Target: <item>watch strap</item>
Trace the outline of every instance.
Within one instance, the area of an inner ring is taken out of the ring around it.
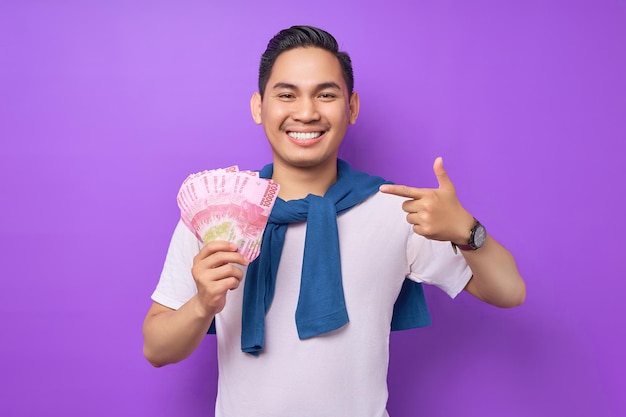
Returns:
[[[457,244],[453,242],[451,242],[451,244],[455,254],[458,253],[457,248],[462,250],[465,251],[474,251],[478,249],[477,247],[471,244],[473,242],[475,233],[477,228],[480,226],[480,222],[475,218],[474,219],[474,224],[471,229],[470,232],[470,237],[468,241],[468,244]]]
[[[457,248],[462,250],[465,251],[473,251],[477,249],[470,245],[460,245],[456,244],[453,242],[451,242],[451,244],[455,253],[457,253]]]

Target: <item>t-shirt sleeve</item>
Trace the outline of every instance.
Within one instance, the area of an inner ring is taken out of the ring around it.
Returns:
[[[159,281],[156,288],[151,297],[153,301],[173,309],[178,309],[197,293],[197,288],[191,272],[194,256],[200,251],[200,243],[191,231],[180,220],[174,231],[168,250]]]
[[[453,298],[457,296],[465,287],[472,276],[472,272],[461,253],[455,253],[450,243],[439,241],[431,240],[412,232],[407,247],[407,258],[409,262],[410,268],[409,278],[415,281],[437,286]]]

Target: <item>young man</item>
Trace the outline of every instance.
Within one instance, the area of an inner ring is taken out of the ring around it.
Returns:
[[[348,55],[337,50],[337,42],[330,34],[313,27],[292,27],[277,34],[269,43],[260,63],[259,90],[251,99],[253,121],[262,125],[272,150],[273,164],[262,169],[260,174],[280,184],[280,193],[264,235],[261,256],[249,265],[233,244],[217,240],[202,246],[181,222],[176,228],[157,289],[144,324],[144,354],[155,367],[181,361],[195,350],[215,319],[218,344],[219,382],[216,415],[225,417],[266,416],[386,416],[388,345],[390,327],[406,328],[428,324],[429,320],[419,282],[434,284],[453,297],[463,289],[487,303],[503,307],[519,306],[525,298],[525,286],[511,254],[486,233],[484,228],[460,203],[440,157],[432,167],[440,185],[434,190],[387,184],[380,178],[354,171],[336,156],[349,124],[355,123],[359,112],[359,95],[353,91],[352,67]]]

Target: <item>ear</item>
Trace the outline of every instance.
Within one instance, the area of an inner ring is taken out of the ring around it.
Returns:
[[[350,118],[349,121],[350,124],[355,124],[358,117],[359,112],[360,108],[360,103],[359,96],[357,92],[353,92],[350,98],[349,105]]]
[[[252,96],[250,102],[250,107],[253,120],[257,124],[262,124],[261,110],[262,106],[262,99],[259,93],[255,92]]]

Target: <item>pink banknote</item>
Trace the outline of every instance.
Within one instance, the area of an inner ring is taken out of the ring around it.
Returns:
[[[258,255],[263,234],[271,210],[278,195],[279,185],[270,180],[260,178],[257,172],[249,171],[239,171],[237,166],[205,171],[192,174],[186,178],[180,188],[177,199],[182,221],[196,236],[203,243],[215,240],[224,240],[235,243],[245,258],[252,262]]]

